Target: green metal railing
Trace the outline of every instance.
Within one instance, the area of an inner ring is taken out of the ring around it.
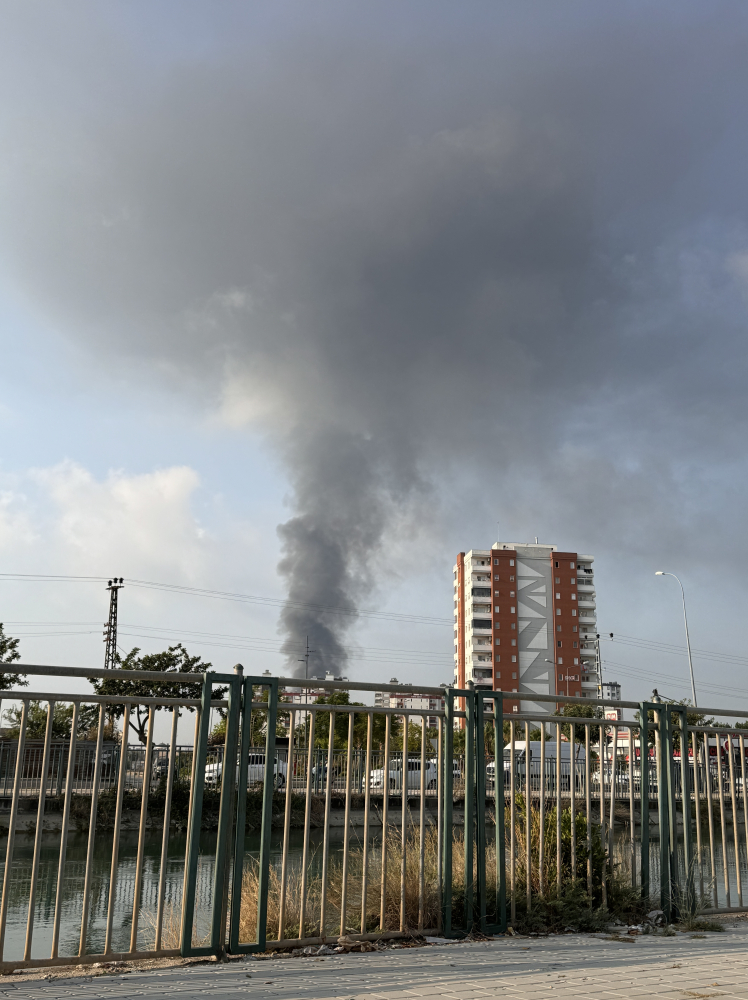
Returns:
[[[125,712],[148,709],[147,746],[124,753],[116,739],[106,750],[103,722],[116,702],[103,696],[5,692],[2,698],[23,704],[18,741],[2,745],[11,807],[0,913],[0,968],[135,958],[147,955],[219,956],[334,942],[338,935],[370,939],[431,932],[461,937],[473,930],[497,934],[545,899],[563,896],[570,880],[604,905],[621,871],[647,902],[652,898],[671,920],[691,911],[705,897],[719,910],[743,907],[741,861],[748,845],[745,729],[689,726],[685,707],[654,702],[624,705],[639,710],[636,722],[548,714],[559,705],[596,705],[590,700],[533,694],[533,712],[504,712],[504,695],[484,688],[444,689],[444,710],[279,700],[280,685],[303,691],[321,682],[249,676],[238,666],[233,673],[200,675],[201,699],[118,698]],[[74,793],[88,796],[88,841],[82,892],[77,890],[81,935],[76,954],[60,955],[62,905],[72,906],[66,874]],[[61,809],[51,956],[40,958],[31,952],[38,929],[44,819],[51,808]],[[36,824],[29,864],[22,957],[5,958],[5,937],[20,882],[15,876],[24,799],[36,809]],[[166,942],[166,869],[170,848],[170,817],[177,790],[183,802],[189,767],[189,805],[181,891],[172,897],[179,939]],[[67,740],[51,740],[55,704],[72,703],[74,723],[82,705],[98,705],[99,723],[93,756],[73,728]],[[158,787],[162,824],[157,886],[144,886],[145,841]],[[27,741],[28,703],[33,699],[48,704],[44,741]],[[153,746],[154,713],[162,707],[173,713],[169,749]],[[139,812],[133,831],[134,878],[122,869],[127,809]],[[195,710],[195,744],[177,749],[179,709]],[[224,749],[211,747],[211,714],[217,707],[226,717]],[[93,951],[91,909],[104,913],[103,951]],[[103,835],[109,840],[106,878],[95,881],[95,846],[100,857]],[[376,691],[380,685],[322,681],[328,691]],[[113,829],[101,832],[96,823],[104,800],[113,811]],[[143,679],[182,682],[196,675],[143,675]],[[114,918],[124,912],[129,949]],[[705,709],[711,716],[742,716],[734,710]],[[289,745],[276,746],[276,727],[281,724]],[[156,922],[153,940],[143,933],[147,918]],[[139,672],[112,671],[126,680],[140,680]],[[292,822],[299,826],[298,849],[292,847]],[[408,688],[382,685],[404,697]],[[228,689],[224,700],[214,698],[217,687]],[[629,729],[627,755],[620,730]]]

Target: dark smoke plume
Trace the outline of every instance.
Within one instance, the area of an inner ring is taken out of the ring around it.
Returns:
[[[738,5],[715,5],[713,17],[692,4],[566,5],[561,19],[550,5],[377,5],[377,16],[354,6],[280,4],[255,16],[238,6],[160,4],[175,17],[139,35],[124,13],[135,11],[145,27],[155,15],[150,5],[74,5],[57,24],[48,6],[11,5],[13,26],[0,43],[4,77],[17,103],[4,117],[6,162],[0,212],[4,264],[31,301],[92,351],[146,360],[174,382],[188,378],[231,424],[260,428],[287,463],[296,513],[279,529],[290,604],[280,620],[293,670],[307,636],[318,653],[314,669],[345,670],[345,634],[356,618],[325,613],[327,607],[355,608],[373,597],[388,544],[441,504],[456,514],[478,507],[534,510],[551,502],[565,527],[610,544],[611,522],[622,539],[680,545],[696,521],[683,513],[685,461],[715,462],[724,427],[739,440],[745,429],[744,355],[740,350],[747,284],[746,135],[731,125],[738,95],[746,94],[748,14]]]

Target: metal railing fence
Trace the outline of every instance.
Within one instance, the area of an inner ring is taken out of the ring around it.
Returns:
[[[637,722],[545,714],[537,707],[600,706],[592,700],[533,694],[534,712],[504,715],[501,691],[446,689],[443,712],[344,703],[282,703],[276,678],[245,677],[239,666],[232,674],[205,674],[200,700],[7,692],[3,697],[23,704],[18,739],[0,741],[0,797],[10,801],[0,917],[0,971],[24,965],[76,963],[169,954],[216,955],[320,944],[342,935],[367,940],[435,931],[447,934],[498,930],[570,891],[586,893],[590,907],[607,906],[623,882],[675,918],[704,897],[714,910],[741,907],[748,870],[748,819],[745,730],[688,726],[685,708],[661,703],[622,704],[639,711]],[[114,709],[123,710],[122,733],[137,705],[147,711],[148,742],[135,746],[104,739],[106,717]],[[44,741],[26,739],[32,699],[48,706]],[[76,729],[82,705],[99,705],[96,741],[81,739]],[[178,711],[195,711],[195,744],[177,746]],[[153,744],[155,712],[164,709],[173,715],[168,746]],[[55,704],[72,705],[70,735],[52,739]],[[218,707],[225,716],[225,743],[211,745],[211,712]],[[330,692],[374,691],[379,685],[323,681]],[[37,806],[35,829],[22,833],[23,803]],[[73,811],[87,819],[84,850],[77,848]],[[186,837],[173,824],[174,810],[183,809],[189,787]],[[54,902],[47,920],[39,898],[40,885]],[[707,709],[712,716],[748,717],[748,713]],[[226,701],[212,698],[218,684],[228,686]],[[138,680],[138,672],[115,671],[125,679]],[[321,686],[291,678],[285,685]]]
[[[180,954],[178,939],[171,948],[163,947],[167,872],[172,845],[170,816],[175,788],[183,781],[189,782],[191,799],[194,795],[195,766],[193,747],[177,749],[176,738],[180,710],[195,711],[199,722],[204,711],[201,700],[164,697],[131,697],[14,691],[1,693],[0,701],[21,702],[18,739],[0,743],[0,784],[5,798],[10,793],[0,907],[0,971],[31,965],[54,965]],[[155,784],[164,786],[160,805],[162,829],[158,885],[148,885],[146,895],[154,910],[150,929],[143,931],[142,912],[145,843],[149,819],[149,800]],[[147,711],[147,745],[143,748],[123,747],[103,737],[108,720],[123,713],[122,732],[127,733],[131,713],[136,706]],[[83,865],[77,864],[75,887],[71,892],[68,858],[74,795],[86,795],[87,833]],[[124,792],[137,791],[140,800],[135,849],[127,871],[120,865],[120,854],[128,834],[124,827]],[[188,682],[206,686],[206,676],[114,670],[103,675],[130,681],[157,681],[163,687]],[[155,713],[162,708],[172,712],[171,737],[168,748],[153,751]],[[46,908],[38,894],[42,881],[47,892],[54,883],[51,917],[41,929],[48,955],[40,958],[35,943],[37,927]],[[98,705],[98,722],[95,741],[80,739],[78,729],[81,706]],[[27,739],[31,702],[47,704],[44,740]],[[53,739],[56,706],[71,706],[67,740]],[[100,820],[105,792],[113,793],[112,831],[102,836]],[[23,800],[36,800],[35,821],[30,832],[20,830]],[[24,664],[24,671],[33,675],[65,675],[65,669]],[[62,811],[55,814],[55,832],[46,833],[45,821],[52,802],[60,802]],[[99,676],[104,672],[70,669],[69,676]],[[50,846],[55,858],[56,877],[50,879]],[[9,935],[13,940],[14,957],[6,957]],[[226,701],[214,701],[210,707],[226,708]],[[93,938],[102,948],[89,947]],[[61,954],[63,936],[67,953]]]
[[[66,792],[67,780],[71,782],[72,794],[90,796],[93,790],[95,773],[98,768],[98,786],[100,791],[106,791],[116,787],[120,766],[121,744],[105,740],[98,756],[95,740],[76,739],[74,763],[70,768],[70,740],[53,739],[49,749],[46,773],[46,778],[42,781],[45,740],[25,740],[20,797],[37,798],[43,786],[45,795],[59,798]],[[0,739],[0,800],[12,798],[17,766],[18,740]],[[125,791],[141,792],[145,778],[146,746],[130,744],[126,747]],[[168,775],[170,750],[167,746],[154,746],[151,755],[150,784],[152,789]],[[189,783],[192,764],[193,746],[176,746],[175,752],[174,782]]]

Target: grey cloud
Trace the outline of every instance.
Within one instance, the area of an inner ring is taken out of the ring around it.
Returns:
[[[0,206],[2,266],[33,303],[97,353],[141,359],[203,381],[207,401],[227,385],[242,397],[286,462],[296,513],[280,530],[290,604],[281,621],[291,662],[307,634],[324,667],[345,666],[344,634],[353,621],[299,605],[355,607],[376,589],[379,556],[404,513],[439,503],[439,479],[464,472],[482,493],[510,506],[535,483],[529,506],[555,485],[559,510],[570,510],[579,482],[558,471],[558,456],[577,444],[591,460],[601,457],[625,488],[606,495],[604,520],[623,523],[635,507],[643,536],[656,537],[672,513],[656,471],[682,497],[673,467],[687,458],[708,468],[720,461],[709,442],[744,426],[745,304],[732,260],[748,246],[743,191],[747,148],[734,101],[748,83],[744,56],[748,17],[739,5],[717,5],[713,17],[690,5],[625,5],[615,12],[579,2],[565,24],[519,5],[475,5],[458,23],[450,6],[416,3],[381,8],[389,26],[320,4],[326,31],[290,3],[272,24],[216,16],[214,43],[197,44],[186,28],[183,51],[173,39],[160,67],[152,51],[139,62],[141,40],[95,18],[73,47],[72,32],[93,7],[79,4],[58,45],[38,42],[38,26],[16,7],[16,31],[38,43],[28,67],[14,66],[21,109],[3,113],[6,147],[18,151],[6,162]],[[110,50],[114,77],[95,95],[106,64],[100,52]],[[154,14],[148,5],[135,5],[144,26]],[[43,76],[25,95],[22,82],[33,72]],[[583,531],[571,512],[558,525]]]

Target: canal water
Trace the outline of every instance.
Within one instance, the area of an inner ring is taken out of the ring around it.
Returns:
[[[16,838],[10,881],[4,960],[22,960],[26,934],[30,880],[34,846],[33,837],[19,834]],[[78,953],[87,844],[87,834],[70,833],[64,875],[59,954],[64,956]],[[51,950],[59,852],[59,835],[51,834],[42,840],[36,898],[32,958],[49,957]],[[137,854],[137,831],[121,835],[115,895],[112,951],[129,950]],[[93,863],[87,953],[102,953],[104,948],[112,850],[112,833],[97,834]],[[181,910],[186,836],[175,832],[170,838],[165,881],[165,923],[163,947],[178,948],[178,928]],[[146,833],[138,949],[153,948],[161,851],[161,833]],[[201,836],[196,889],[195,935],[198,940],[207,936],[213,889],[215,831]],[[723,873],[723,850],[721,843],[715,844],[715,879],[711,874],[711,860],[708,848],[704,850],[701,873],[695,868],[696,893],[704,892],[704,905],[727,905]],[[738,905],[736,860],[732,837],[727,837],[726,854],[731,906]],[[310,831],[310,876],[321,872],[322,830]],[[659,892],[659,842],[653,839],[649,845],[652,894]],[[301,866],[304,831],[295,830],[290,833],[289,864]],[[617,836],[615,852],[624,869],[630,867],[630,848],[625,834]],[[748,906],[748,858],[742,843],[738,857],[745,902]],[[259,856],[260,839],[258,832],[245,838],[245,864]],[[330,860],[342,852],[344,829],[331,828]],[[271,863],[281,866],[282,831],[274,831],[271,842]],[[359,843],[358,831],[352,832],[351,847]],[[381,840],[381,832],[374,834],[372,844],[377,847]],[[635,866],[639,870],[640,846],[637,842]],[[0,880],[4,874],[4,863],[0,863]],[[683,872],[683,858],[679,856],[679,866]]]
[[[23,958],[28,916],[28,903],[34,847],[34,837],[17,834],[11,873],[4,959],[11,962]],[[59,955],[74,955],[78,952],[88,834],[71,833],[68,838],[67,857],[64,875]],[[59,855],[59,835],[51,834],[42,840],[35,906],[32,958],[49,957],[51,950]],[[129,951],[137,855],[137,832],[121,834],[115,894],[112,951]],[[112,850],[112,834],[100,833],[96,838],[93,864],[89,922],[86,949],[88,953],[102,953],[104,948]],[[138,939],[138,948],[153,948],[162,843],[160,832],[146,833],[144,855],[142,897]],[[175,834],[170,838],[165,881],[165,937],[163,947],[179,947],[176,934],[181,911],[186,834]],[[202,939],[207,933],[212,898],[216,833],[211,831],[202,834],[196,886],[195,936]],[[318,874],[321,869],[322,830],[312,830],[310,834],[311,874]],[[300,866],[303,852],[303,830],[290,831],[289,862]],[[260,833],[252,833],[245,838],[245,862],[259,857]],[[273,832],[271,844],[271,863],[281,865],[282,831]],[[342,852],[343,830],[331,829],[330,857]],[[0,880],[5,876],[3,862],[0,866]],[[350,841],[358,842],[355,833]]]

